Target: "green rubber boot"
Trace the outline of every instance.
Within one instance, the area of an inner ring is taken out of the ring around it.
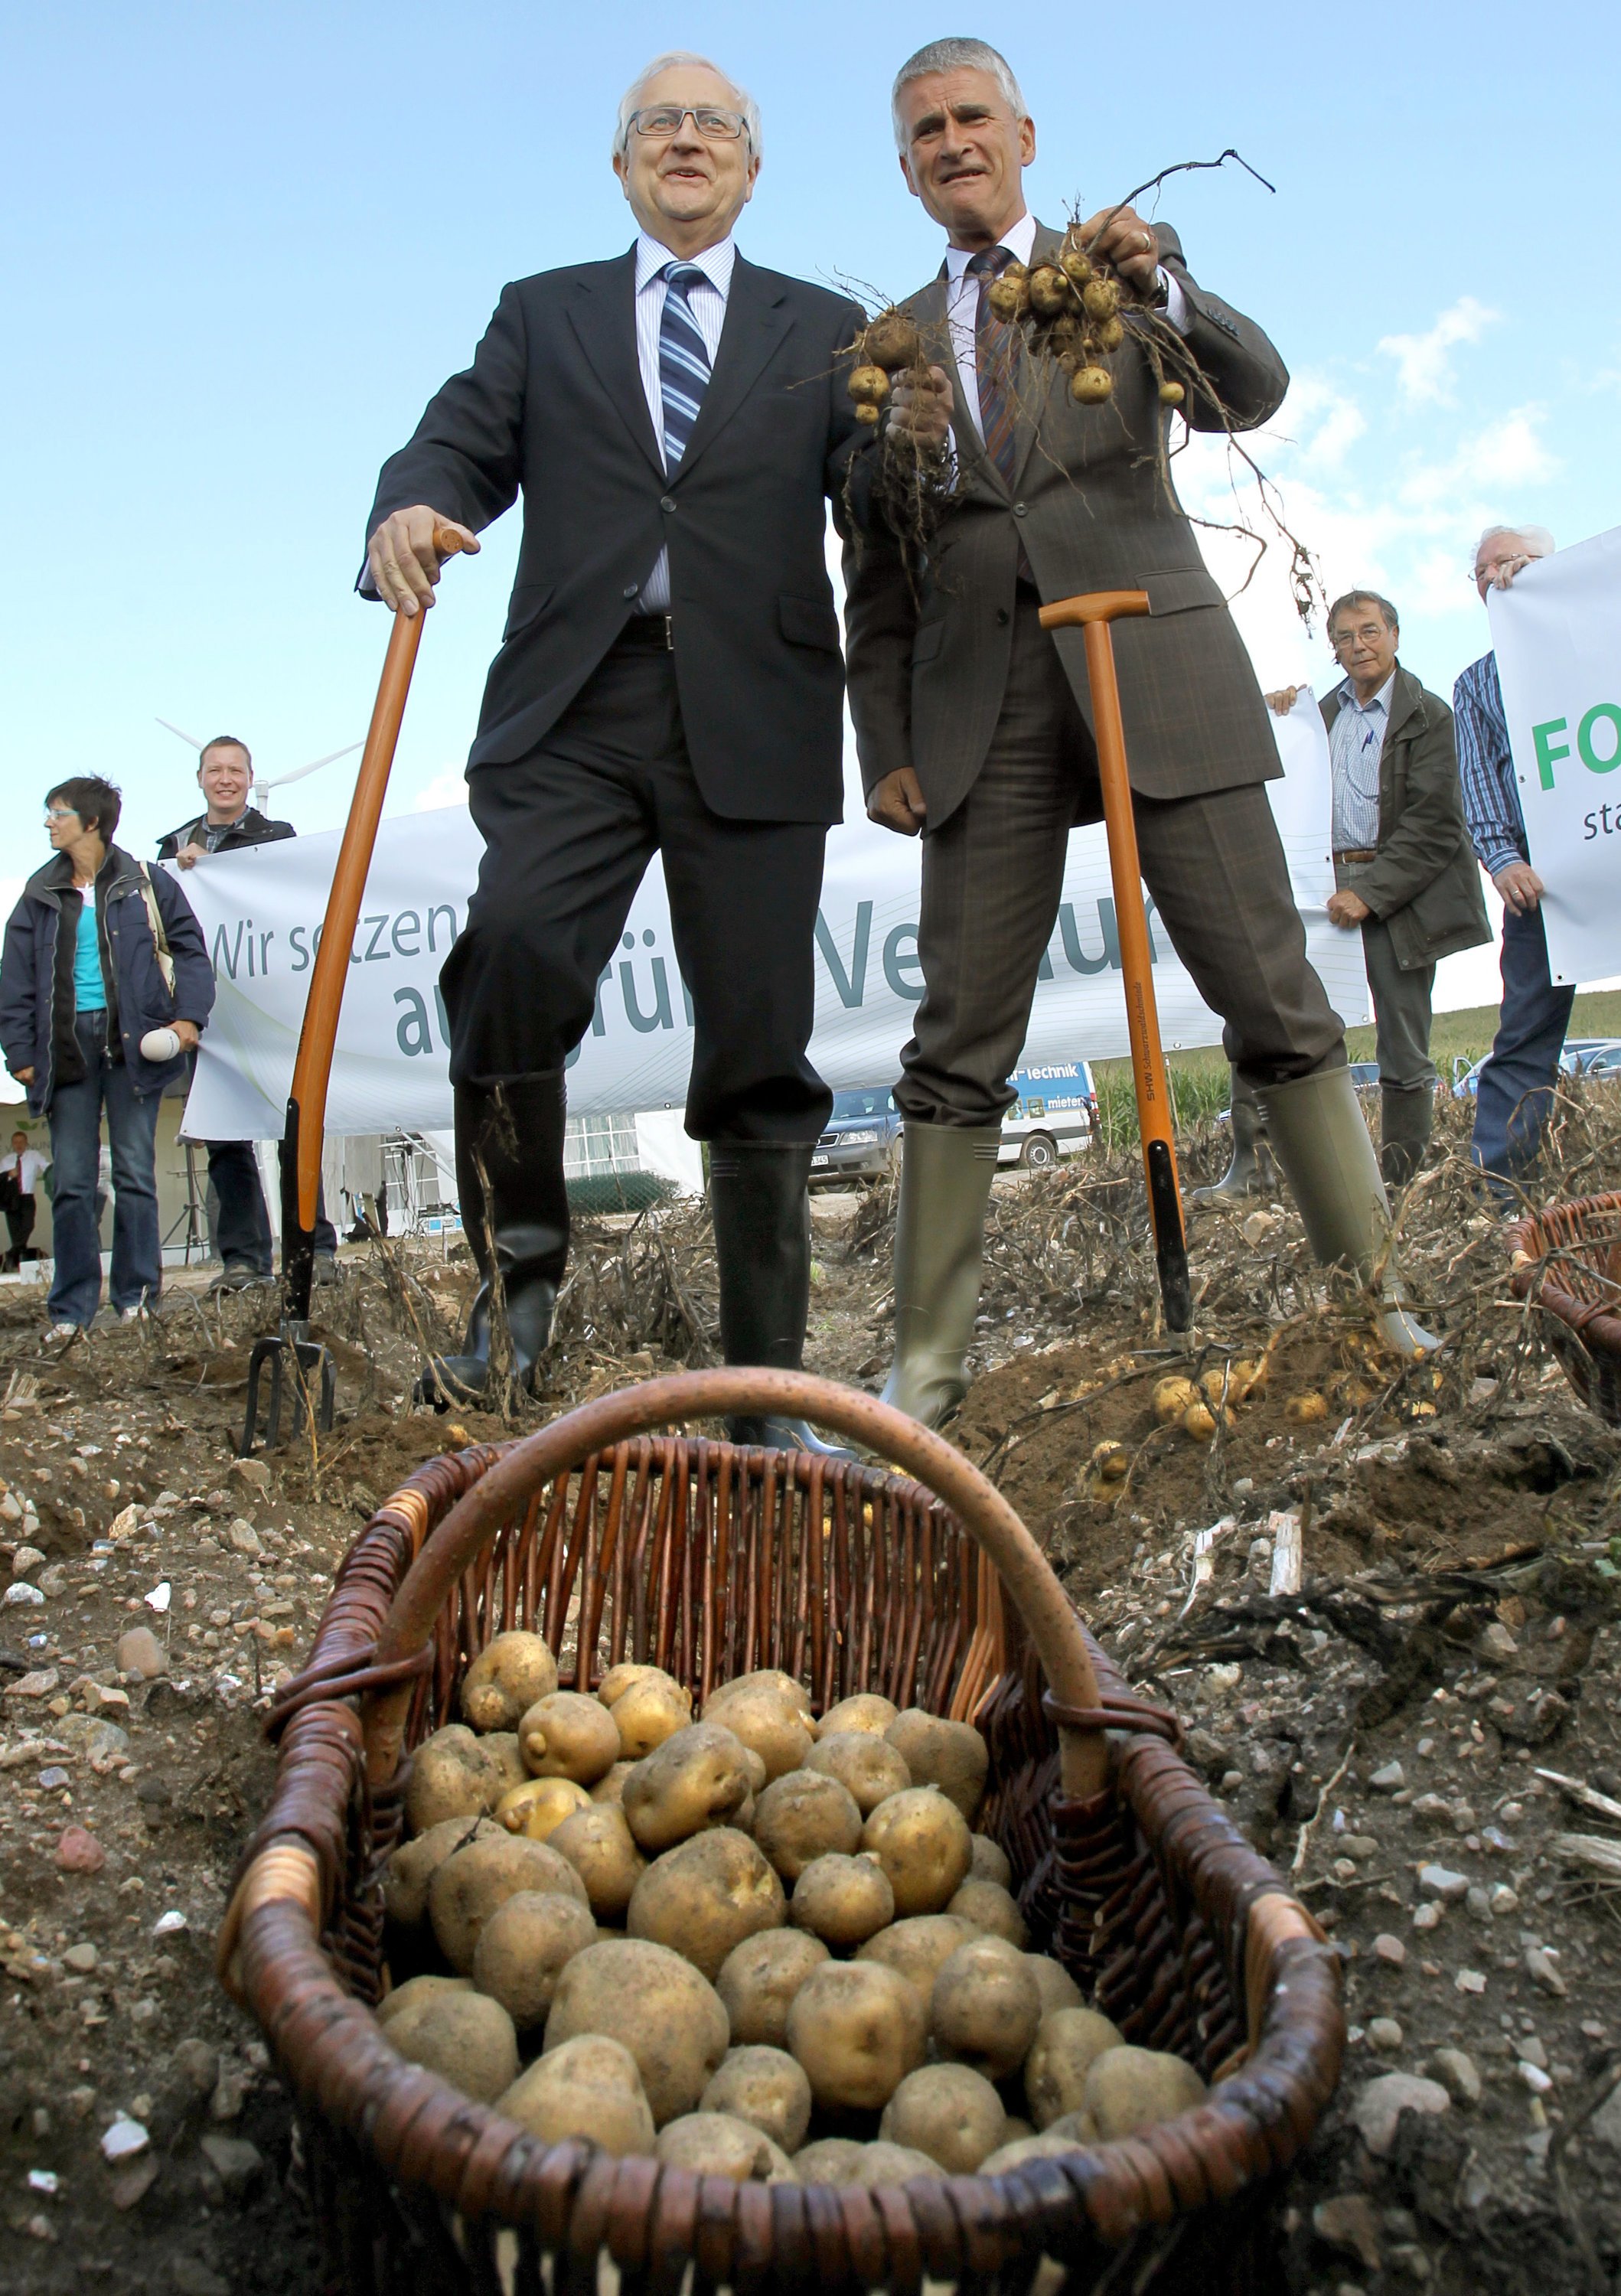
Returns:
[[[1002,1142],[1002,1128],[962,1128],[909,1121],[904,1127],[904,1157],[895,1248],[895,1355],[881,1399],[927,1426],[937,1427],[967,1392],[966,1357],[973,1336],[982,1273],[986,1208]]]
[[[1228,1170],[1218,1182],[1188,1191],[1188,1202],[1194,1204],[1237,1201],[1264,1193],[1265,1185],[1262,1144],[1265,1136],[1265,1121],[1254,1087],[1243,1080],[1235,1067],[1231,1070],[1231,1097],[1232,1158]]]

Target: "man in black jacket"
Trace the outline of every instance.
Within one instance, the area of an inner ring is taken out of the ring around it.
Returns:
[[[203,814],[165,834],[158,844],[158,858],[189,871],[210,856],[293,838],[297,833],[291,823],[269,819],[249,803],[252,783],[251,755],[245,742],[225,734],[205,742],[199,755],[197,779],[206,801]],[[223,1267],[212,1289],[238,1290],[269,1281],[272,1274],[273,1236],[253,1141],[207,1142],[209,1176],[219,1204],[215,1236]],[[335,1281],[337,1237],[321,1202],[317,1209],[315,1274],[317,1281]]]
[[[469,762],[470,804],[487,846],[466,928],[445,965],[462,1213],[484,1277],[462,1356],[429,1368],[428,1394],[482,1390],[487,1373],[490,1277],[499,1272],[517,1375],[527,1380],[544,1346],[569,1238],[562,1164],[565,1064],[592,1021],[594,996],[649,859],[661,850],[678,957],[695,1014],[686,1127],[709,1145],[724,1353],[729,1362],[798,1365],[808,1295],[807,1168],[831,1098],[806,1056],[813,1017],[813,937],[826,828],[840,817],[842,664],[824,551],[826,500],[839,500],[856,428],[844,376],[860,313],[842,297],[749,264],[731,238],[760,166],[758,108],[711,64],[685,55],[659,58],[623,99],[612,162],[641,228],[625,256],[547,272],[506,287],[470,370],[447,382],[379,481],[364,585],[405,614],[431,603],[437,527],[451,523],[467,541],[525,492],[527,509],[516,583]],[[744,1439],[782,1439],[781,1422],[739,1428]]]

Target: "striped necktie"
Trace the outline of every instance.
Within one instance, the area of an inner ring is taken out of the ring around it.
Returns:
[[[988,300],[991,284],[1013,257],[1011,250],[1002,245],[972,256],[965,270],[978,280],[978,295],[975,323],[976,364],[981,419],[986,451],[1011,492],[1015,476],[1015,444],[1012,404],[1012,329],[996,317]]]
[[[711,374],[708,350],[688,300],[689,291],[697,283],[709,284],[707,274],[697,265],[672,262],[662,268],[667,285],[659,332],[659,368],[666,468],[673,473],[684,455]]]

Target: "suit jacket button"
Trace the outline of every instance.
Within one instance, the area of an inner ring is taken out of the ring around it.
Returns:
[[[667,495],[660,498],[659,506],[662,512],[667,514],[674,513],[677,506],[674,498]]]
[[[1006,626],[1011,619],[1009,611],[1006,608],[997,608],[995,617],[998,626]]]
[[[624,586],[621,595],[626,600],[634,600],[640,593],[640,584],[634,582]]]
[[[1023,518],[1027,515],[1027,506],[1021,502],[1016,502],[1011,505],[1013,514],[1017,517]]]

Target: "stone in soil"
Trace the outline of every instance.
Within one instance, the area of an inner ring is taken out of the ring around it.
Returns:
[[[1437,2081],[1416,2075],[1394,2072],[1377,2077],[1364,2085],[1351,2103],[1351,2116],[1370,2152],[1379,2158],[1388,2153],[1394,2141],[1400,2115],[1407,2110],[1427,2117],[1439,2117],[1450,2110],[1451,2100],[1445,2088]]]

